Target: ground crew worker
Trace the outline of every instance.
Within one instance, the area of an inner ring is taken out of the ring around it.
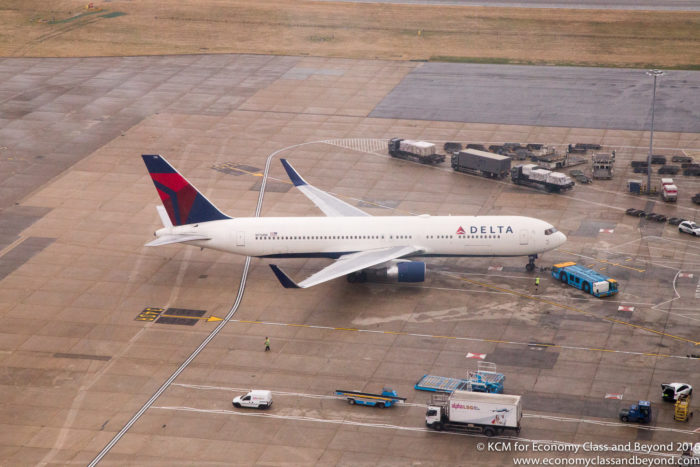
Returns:
[[[270,342],[269,337],[266,336],[265,341],[265,351],[270,351]]]
[[[540,279],[538,276],[535,280],[535,287],[537,293],[538,290]]]

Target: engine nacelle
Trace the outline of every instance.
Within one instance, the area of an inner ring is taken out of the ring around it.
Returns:
[[[398,282],[421,282],[425,281],[426,273],[426,264],[423,262],[400,262],[388,269],[387,276],[391,271],[392,275],[394,267],[396,268],[396,276],[395,280]]]
[[[377,268],[370,268],[348,275],[348,282],[363,282],[367,281],[374,282],[424,282],[426,275],[426,266],[424,262],[417,262],[402,261],[394,263],[387,267]]]

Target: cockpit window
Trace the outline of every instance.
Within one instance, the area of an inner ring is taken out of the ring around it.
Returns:
[[[545,235],[552,235],[552,234],[557,232],[557,229],[553,227],[550,228],[545,230]]]

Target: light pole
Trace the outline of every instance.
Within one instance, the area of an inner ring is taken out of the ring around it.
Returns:
[[[654,78],[653,90],[652,105],[651,122],[650,143],[647,164],[647,194],[651,194],[651,187],[650,183],[651,175],[651,163],[653,147],[654,119],[655,98],[657,77],[664,75],[663,70],[653,69],[646,72],[646,74]]]

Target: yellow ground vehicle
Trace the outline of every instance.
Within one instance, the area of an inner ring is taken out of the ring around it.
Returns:
[[[679,421],[687,422],[692,415],[692,412],[690,412],[690,396],[686,395],[681,395],[683,396],[679,396],[675,404],[674,413],[674,420]]]

